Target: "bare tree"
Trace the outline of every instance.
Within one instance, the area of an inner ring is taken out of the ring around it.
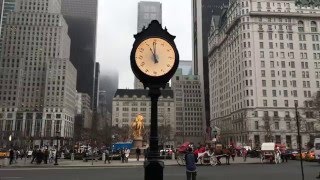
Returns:
[[[159,126],[158,130],[159,142],[160,143],[164,146],[165,144],[173,139],[172,136],[172,128],[170,123],[170,119],[168,115],[163,112],[159,116],[160,118],[158,119],[164,122]]]
[[[263,118],[264,124],[260,126],[263,130],[265,133],[265,141],[268,142],[272,142],[273,140],[272,124],[273,125],[274,125],[274,121],[271,121],[271,117],[269,115],[265,115]]]

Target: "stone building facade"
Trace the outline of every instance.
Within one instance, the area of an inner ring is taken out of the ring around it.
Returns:
[[[303,1],[285,0],[281,1],[269,0],[233,0],[223,12],[220,17],[213,17],[209,41],[209,69],[210,91],[211,125],[221,129],[220,139],[225,143],[237,143],[258,146],[263,142],[268,141],[284,144],[292,148],[297,148],[297,139],[295,115],[295,106],[297,102],[302,124],[302,143],[304,147],[315,135],[316,114],[308,110],[313,96],[320,89],[320,51],[319,47],[320,25],[320,4],[313,1]]]

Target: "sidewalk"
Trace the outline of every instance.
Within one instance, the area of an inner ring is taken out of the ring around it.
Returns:
[[[88,162],[84,162],[83,160],[74,160],[74,161],[63,159],[58,159],[58,164],[60,165],[55,166],[53,161],[53,163],[46,164],[42,163],[39,165],[34,162],[33,164],[30,163],[31,159],[30,158],[28,159],[21,159],[17,160],[17,163],[11,164],[13,165],[8,165],[9,159],[5,160],[6,159],[0,159],[0,168],[39,168],[60,167],[128,167],[143,166],[144,160],[137,161],[136,159],[129,159],[128,163],[123,163],[119,160],[114,160],[109,164],[108,163],[104,164],[103,160],[94,161],[88,160]],[[166,166],[174,165],[178,165],[176,160],[163,160]]]
[[[96,161],[94,159],[93,163],[90,159],[87,163],[81,160],[74,160],[74,161],[63,159],[58,159],[58,164],[60,164],[56,166],[55,167],[54,162],[49,164],[43,164],[37,165],[36,163],[30,164],[31,159],[27,159],[21,159],[17,160],[17,163],[15,163],[11,165],[4,165],[9,163],[9,159],[5,160],[6,159],[0,159],[0,168],[59,168],[63,167],[67,168],[76,167],[132,167],[143,166],[144,161],[136,161],[136,159],[132,158],[129,159],[128,163],[123,163],[119,160],[114,160],[109,164],[104,164],[104,162],[100,160]],[[244,162],[242,157],[236,157],[234,162],[230,157],[230,163],[233,164],[253,164],[260,163],[260,159],[258,158],[247,158],[246,162]],[[161,161],[164,161],[165,166],[178,166],[177,161],[175,160],[168,159],[164,160]],[[221,161],[223,166],[226,163],[225,158],[223,158],[219,161]]]

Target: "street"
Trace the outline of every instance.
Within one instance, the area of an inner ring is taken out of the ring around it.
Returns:
[[[88,167],[66,168],[67,167],[60,168],[24,168],[0,169],[0,180],[22,179],[25,180],[98,180],[104,179],[115,180],[122,180],[126,179],[135,180],[142,180],[144,177],[144,170],[142,166],[137,166],[133,167]],[[212,167],[208,166],[198,166],[198,180],[277,180],[301,180],[300,166],[299,161],[291,161],[287,163],[277,164],[232,164],[228,166],[226,165]],[[164,180],[185,180],[185,169],[181,166],[166,166],[164,173]],[[304,162],[305,180],[314,180],[320,170],[320,165],[316,163],[312,163]]]

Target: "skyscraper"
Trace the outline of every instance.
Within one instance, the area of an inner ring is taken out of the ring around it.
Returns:
[[[209,92],[209,88],[208,57],[208,39],[211,22],[212,16],[216,14],[220,14],[221,10],[223,9],[224,5],[227,5],[229,0],[192,0],[193,26],[193,57],[193,71],[194,75],[200,75],[201,85],[201,89],[203,93],[203,97],[208,97],[203,100],[205,113],[203,118],[206,119],[206,124],[209,128],[210,124],[210,105],[209,98],[210,94]]]
[[[14,11],[15,5],[15,1],[17,0],[0,0],[0,53],[1,51],[1,44],[2,44],[1,42],[3,38],[2,34],[3,29],[2,28],[6,21],[7,21],[7,17],[9,13]]]
[[[95,71],[95,56],[96,46],[95,48],[96,40],[97,12],[97,0],[62,0],[62,13],[68,25],[69,29],[69,35],[71,39],[71,50],[70,59],[73,64],[76,68],[78,72],[77,81],[77,91],[83,93],[88,93],[92,100],[92,109],[94,106],[94,93]]]
[[[159,21],[160,25],[162,22],[162,4],[159,2],[152,2],[142,1],[138,3],[138,17],[137,32],[139,32],[145,27],[147,28],[150,23],[152,20],[156,20]],[[135,76],[134,81],[134,89],[143,89],[143,85]]]
[[[61,7],[60,0],[37,1],[35,0],[22,0],[16,2],[15,11],[8,14],[8,18],[4,25],[3,38],[3,49],[0,61],[0,131],[8,132],[18,138],[33,138],[33,140],[47,139],[46,144],[50,142],[51,137],[57,136],[55,132],[59,131],[61,137],[70,138],[73,136],[73,122],[75,110],[74,104],[76,97],[76,70],[69,60],[70,48],[70,39],[68,36],[68,27],[61,13]]]
[[[192,61],[180,60],[179,65],[178,69],[179,67],[182,71],[182,75],[192,75]]]
[[[101,91],[105,91],[105,99],[104,97],[101,101],[101,103],[105,104],[106,107],[105,107],[108,112],[112,112],[112,100],[118,88],[119,75],[117,71],[107,70],[109,71],[104,71],[107,73],[105,74],[101,74],[100,78],[99,89]]]
[[[172,85],[172,89],[174,93],[174,97],[176,118],[176,138],[178,142],[182,143],[186,141],[197,143],[203,140],[204,131],[204,127],[205,123],[203,117],[203,102],[202,94],[200,89],[201,83],[198,75],[182,75],[182,69],[179,68],[171,80]]]

